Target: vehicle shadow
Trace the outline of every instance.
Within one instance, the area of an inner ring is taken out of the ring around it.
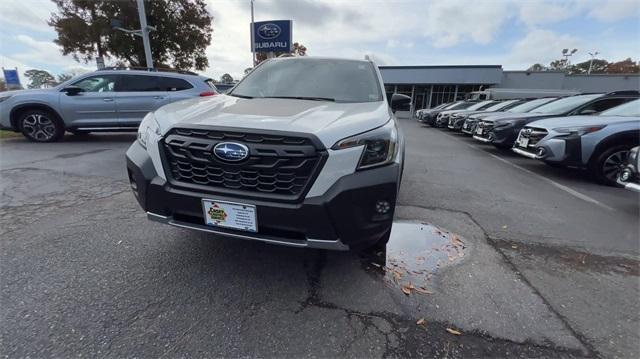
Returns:
[[[103,133],[96,133],[82,134],[78,135],[67,133],[61,141],[64,142],[76,143],[77,142],[133,142],[136,138],[137,135],[136,132],[105,132]]]

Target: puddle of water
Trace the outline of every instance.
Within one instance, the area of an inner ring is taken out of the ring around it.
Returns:
[[[381,252],[368,255],[363,258],[365,268],[374,273],[380,274],[388,285],[399,289],[409,295],[414,294],[430,294],[429,282],[433,275],[446,266],[457,263],[464,257],[467,246],[459,236],[436,226],[422,222],[396,221],[393,225],[390,239],[386,249],[386,253]]]

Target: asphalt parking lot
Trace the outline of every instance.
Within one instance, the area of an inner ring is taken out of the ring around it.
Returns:
[[[394,229],[385,263],[377,256],[361,256],[353,253],[304,250],[215,237],[149,222],[137,205],[126,180],[124,153],[135,134],[105,134],[66,138],[62,143],[32,144],[20,138],[0,140],[0,171],[2,191],[0,213],[1,355],[7,357],[320,357],[634,357],[640,356],[639,195],[621,189],[600,186],[589,181],[581,172],[557,169],[479,143],[467,137],[403,120],[402,126],[407,138],[406,164]],[[455,256],[440,253],[455,247]],[[411,227],[426,222],[430,226]]]

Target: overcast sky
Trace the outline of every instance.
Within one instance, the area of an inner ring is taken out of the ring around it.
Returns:
[[[578,48],[579,52],[572,58],[573,63],[589,59],[588,52],[600,51],[598,56],[610,60],[621,60],[632,56],[637,62],[640,52],[640,0],[532,0],[528,1],[506,0],[463,1],[459,0],[402,1],[398,0],[375,1],[355,0],[330,1],[284,0],[255,0],[256,20],[293,19],[293,38],[308,48],[309,55],[361,58],[368,53],[381,65],[418,65],[497,64],[508,70],[523,70],[533,63],[546,64],[559,57],[562,48]],[[56,8],[49,0],[0,0],[0,64],[4,67],[19,67],[21,71],[31,68],[46,69],[55,75],[73,67],[95,68],[95,64],[78,63],[70,57],[62,56],[58,47],[52,42],[57,34],[45,23]],[[250,0],[208,0],[209,11],[214,15],[212,44],[207,50],[210,67],[203,72],[217,79],[227,71],[237,78],[251,63],[249,31],[250,13]]]

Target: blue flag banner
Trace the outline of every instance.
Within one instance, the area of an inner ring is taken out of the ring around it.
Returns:
[[[5,82],[7,86],[18,87],[20,86],[20,82],[18,73],[17,69],[4,69],[3,67],[3,70]]]

